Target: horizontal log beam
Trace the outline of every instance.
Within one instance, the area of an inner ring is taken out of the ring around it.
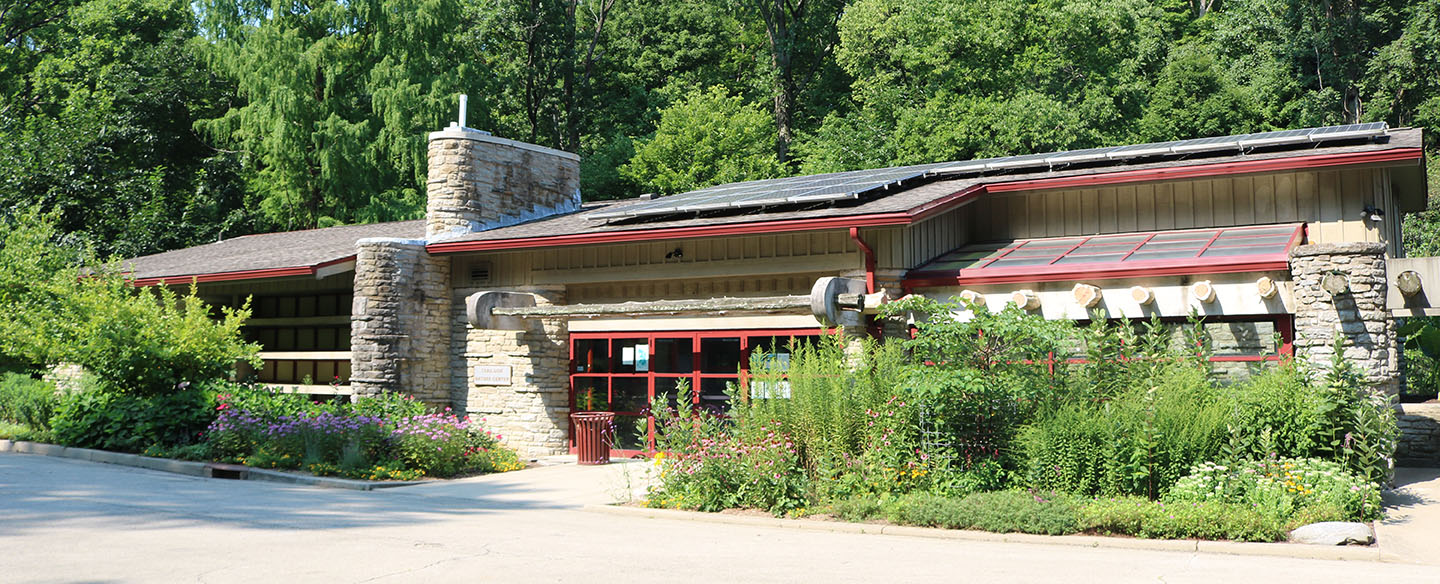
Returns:
[[[501,316],[525,318],[638,316],[655,315],[709,314],[743,312],[752,313],[809,312],[811,300],[809,295],[789,295],[783,296],[740,298],[726,297],[705,299],[644,301],[602,304],[582,304],[523,307],[496,307],[490,310],[494,316]]]

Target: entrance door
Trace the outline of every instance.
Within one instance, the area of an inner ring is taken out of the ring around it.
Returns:
[[[723,413],[728,404],[727,387],[733,385],[743,386],[747,380],[751,355],[758,351],[769,353],[784,352],[791,337],[813,340],[819,338],[819,329],[788,329],[784,330],[710,331],[638,333],[571,333],[571,411],[608,411],[616,413],[614,450],[616,456],[633,456],[653,448],[654,425],[648,411],[653,399],[659,398],[674,405],[679,382],[688,382],[691,388],[691,401],[697,407]],[[571,427],[571,451],[575,448]]]

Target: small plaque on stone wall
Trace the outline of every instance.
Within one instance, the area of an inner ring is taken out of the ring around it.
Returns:
[[[507,386],[511,385],[511,367],[507,365],[501,366],[474,366],[473,371],[474,384],[478,385],[499,386]]]

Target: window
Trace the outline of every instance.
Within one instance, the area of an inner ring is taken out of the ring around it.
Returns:
[[[616,448],[622,456],[647,450],[653,437],[653,423],[645,413],[652,399],[661,398],[673,404],[678,397],[676,389],[682,381],[690,383],[692,404],[720,412],[728,405],[727,387],[746,383],[752,355],[761,355],[763,359],[788,360],[788,343],[790,338],[819,339],[819,329],[626,333],[571,333],[571,405],[574,410],[612,411],[616,414]]]

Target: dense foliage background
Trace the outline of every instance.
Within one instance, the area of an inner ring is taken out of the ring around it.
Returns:
[[[380,0],[269,2],[257,0],[0,0],[0,213],[41,205],[60,214],[62,232],[78,234],[104,254],[139,255],[245,233],[419,217],[423,210],[424,135],[453,119],[457,92],[471,95],[470,125],[511,137],[583,154],[583,194],[593,200],[684,190],[720,181],[1372,120],[1431,127],[1440,119],[1440,0],[1077,0]],[[1434,222],[1427,215],[1411,233],[1431,244],[1420,225]]]
[[[91,245],[99,255],[135,256],[251,233],[420,217],[424,208],[424,135],[454,119],[456,93],[470,95],[470,126],[582,155],[582,193],[590,200],[682,191],[715,183],[796,174],[1377,120],[1400,126],[1440,127],[1440,0],[607,0],[0,0],[0,217],[41,207],[71,242]],[[1407,246],[1419,255],[1440,250],[1440,210],[1406,217]],[[1411,375],[1431,388],[1440,382],[1440,328],[1431,325],[1421,362]]]

